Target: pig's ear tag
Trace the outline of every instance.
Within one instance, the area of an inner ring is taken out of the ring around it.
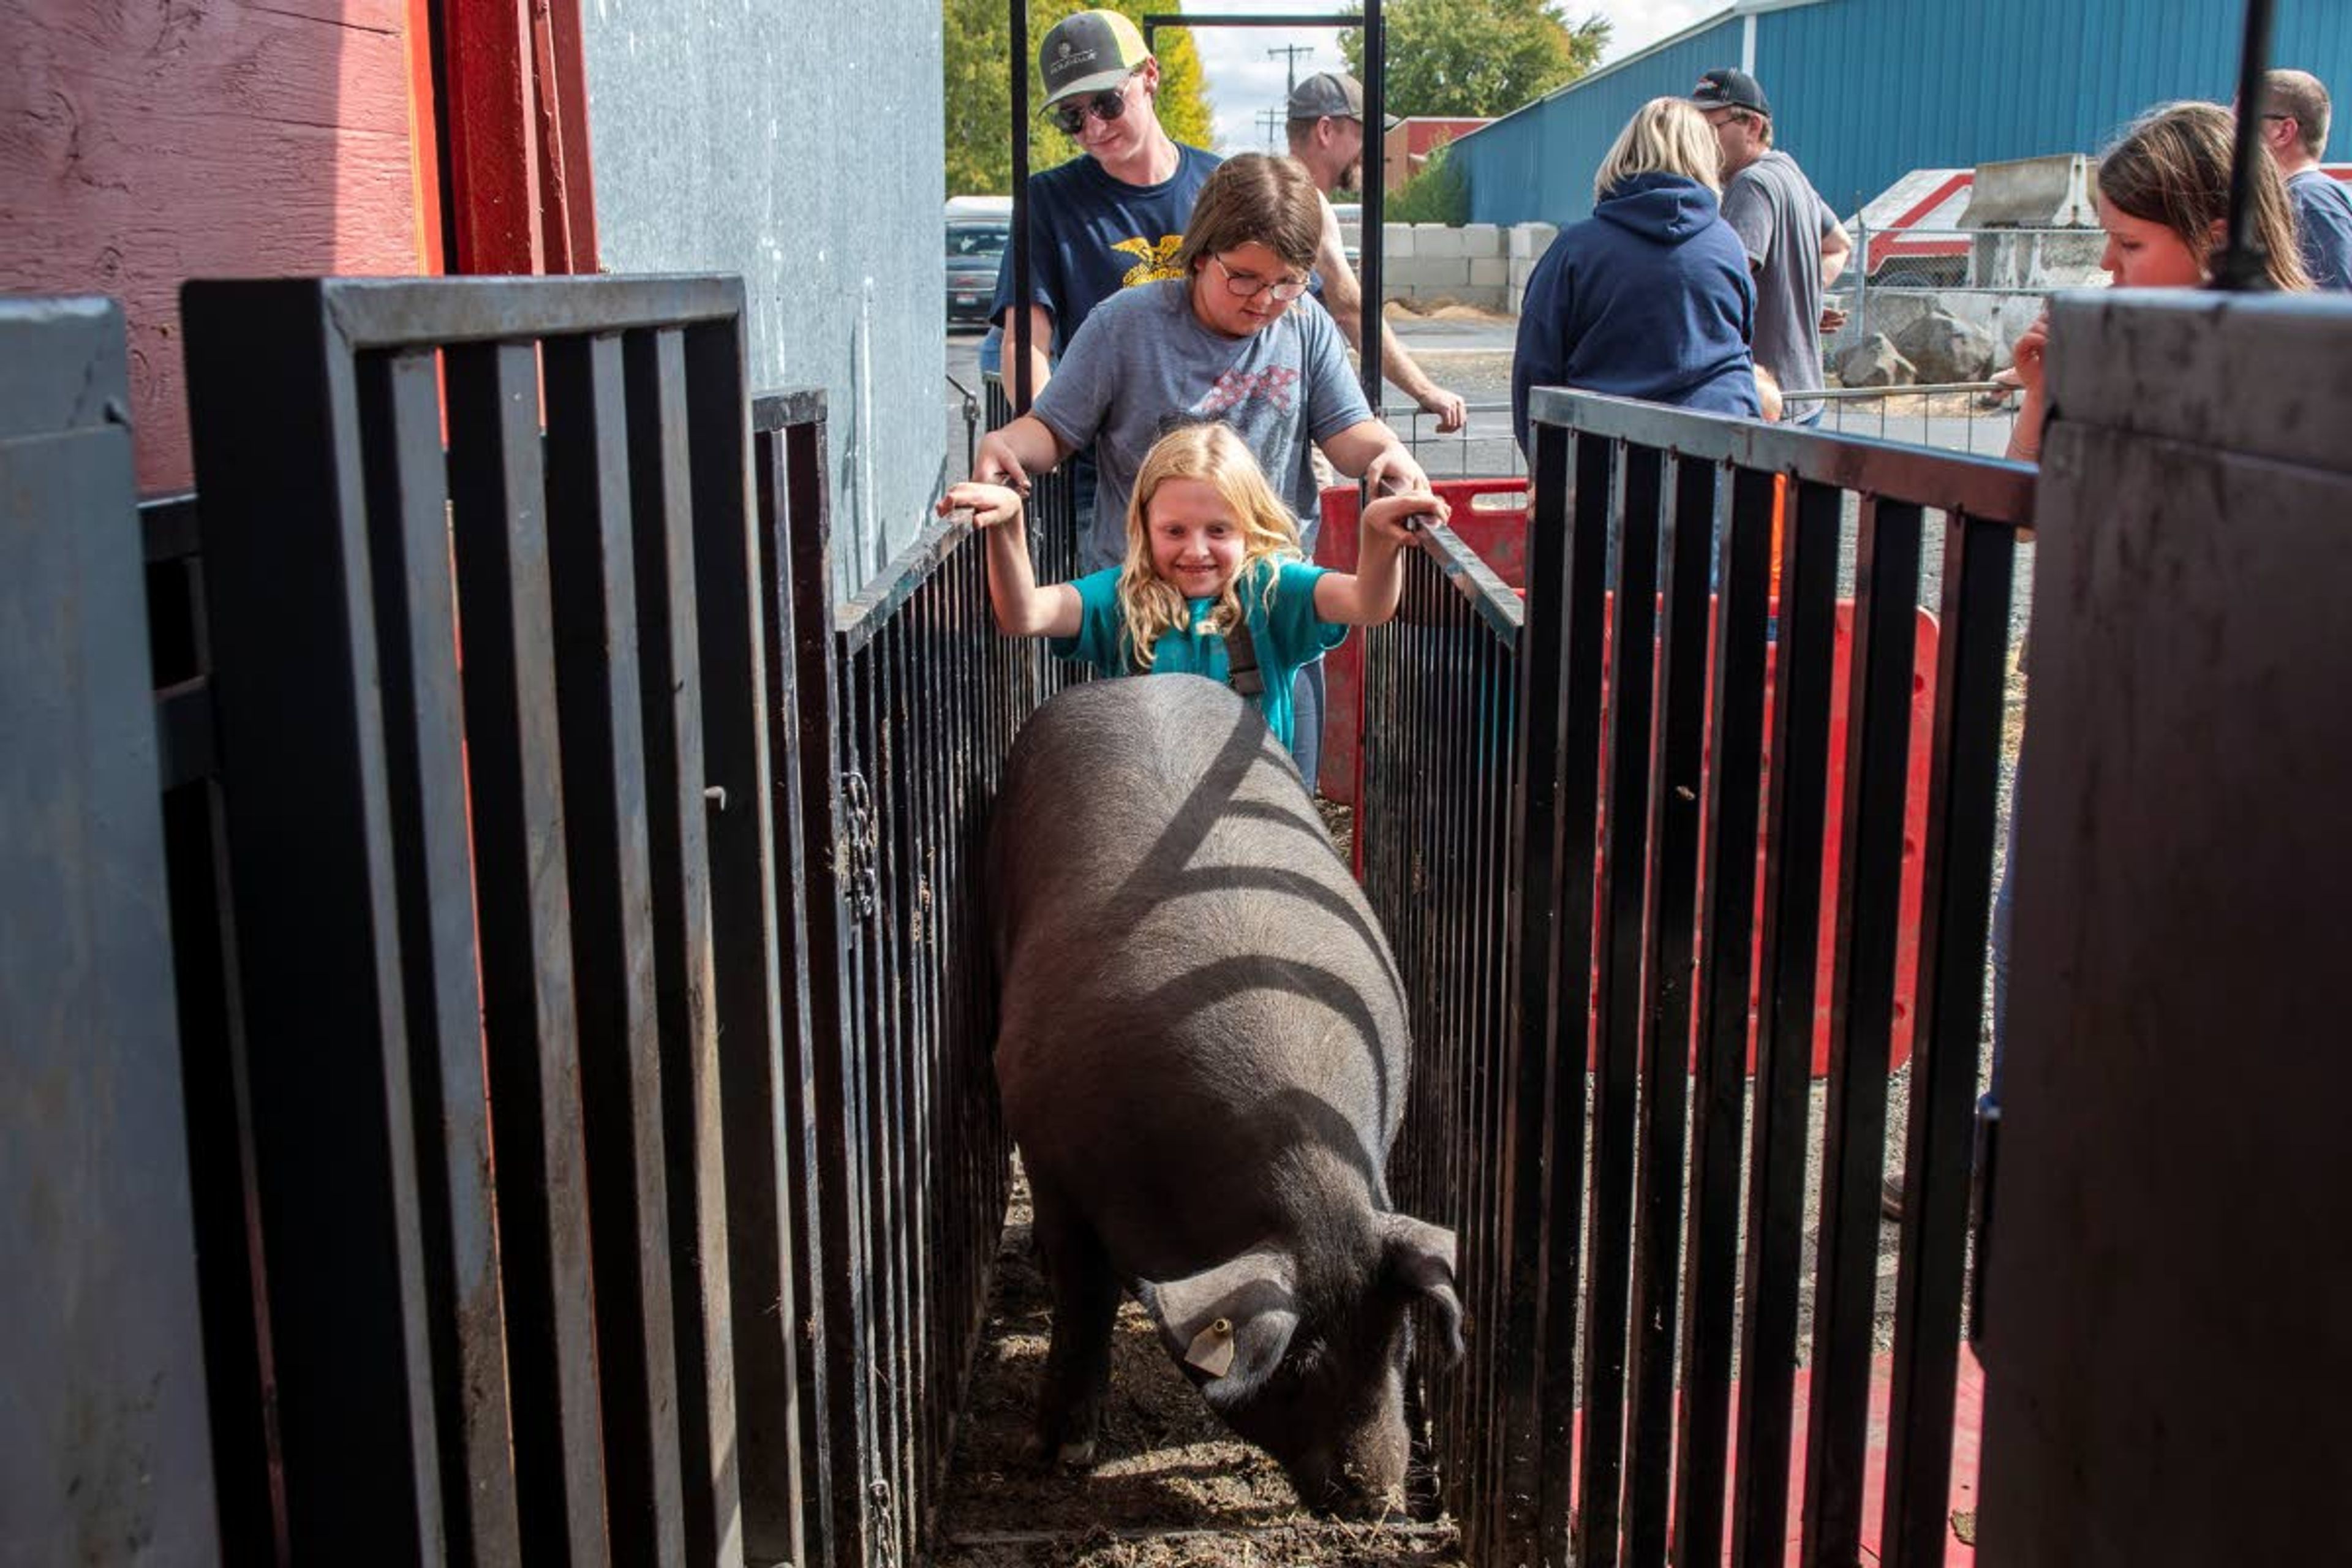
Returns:
[[[1212,1322],[1192,1340],[1184,1358],[1187,1363],[1202,1371],[1214,1379],[1223,1377],[1232,1366],[1235,1352],[1234,1326],[1228,1319],[1220,1317]]]

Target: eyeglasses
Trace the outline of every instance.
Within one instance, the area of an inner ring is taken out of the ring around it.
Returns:
[[[1066,136],[1078,137],[1088,114],[1106,124],[1122,118],[1127,106],[1126,87],[1133,79],[1132,75],[1117,87],[1101,90],[1084,100],[1065,102],[1055,107],[1051,112],[1053,121]]]
[[[1262,291],[1268,293],[1273,300],[1281,302],[1294,301],[1307,290],[1307,282],[1304,280],[1272,281],[1251,275],[1236,275],[1221,258],[1213,256],[1211,259],[1225,276],[1227,289],[1233,295],[1245,299],[1254,297]]]

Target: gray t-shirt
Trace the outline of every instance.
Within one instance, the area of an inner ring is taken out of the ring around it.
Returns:
[[[1235,340],[1201,324],[1191,309],[1188,279],[1173,279],[1129,289],[1105,300],[1090,313],[1031,410],[1063,444],[1082,451],[1092,445],[1098,463],[1095,519],[1079,552],[1082,574],[1123,563],[1128,500],[1144,458],[1160,437],[1180,418],[1215,417],[1232,427],[1256,458],[1276,491],[1297,513],[1310,557],[1318,515],[1318,491],[1310,465],[1311,446],[1372,416],[1349,366],[1338,329],[1318,303],[1304,297],[1261,331]]]
[[[1775,149],[1735,176],[1722,195],[1721,215],[1740,237],[1751,261],[1757,289],[1752,350],[1754,362],[1770,372],[1784,392],[1783,419],[1808,417],[1823,406],[1818,400],[1799,401],[1794,394],[1823,385],[1819,321],[1822,309],[1822,241],[1838,223],[1792,157]]]

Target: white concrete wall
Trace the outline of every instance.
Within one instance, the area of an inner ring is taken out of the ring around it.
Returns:
[[[1385,299],[1422,304],[1457,303],[1517,314],[1523,298],[1528,275],[1557,233],[1554,225],[1533,223],[1506,227],[1491,225],[1385,224],[1382,281]],[[1342,225],[1343,243],[1352,247],[1360,242],[1358,225]]]

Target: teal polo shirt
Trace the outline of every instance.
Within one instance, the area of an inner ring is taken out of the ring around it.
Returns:
[[[1293,749],[1296,725],[1292,688],[1298,669],[1344,642],[1349,627],[1318,620],[1314,605],[1316,584],[1328,569],[1303,562],[1286,561],[1278,563],[1270,606],[1264,592],[1265,562],[1250,569],[1238,592],[1252,634],[1265,689],[1257,700],[1271,732],[1286,750]],[[1119,570],[1112,567],[1072,581],[1082,605],[1081,627],[1074,637],[1050,639],[1050,652],[1086,664],[1108,676],[1136,673],[1122,647],[1123,615],[1116,595]],[[1197,630],[1214,600],[1191,600],[1187,627],[1165,631],[1155,647],[1151,673],[1190,673],[1225,684],[1230,667],[1223,637]]]

